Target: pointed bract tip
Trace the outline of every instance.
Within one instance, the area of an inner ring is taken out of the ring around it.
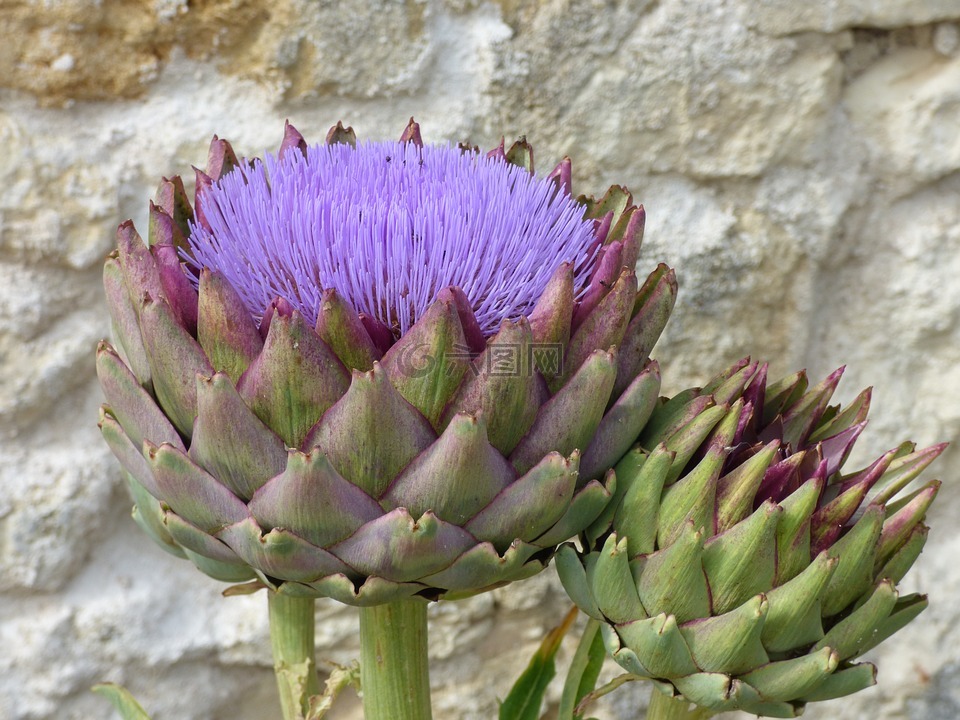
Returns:
[[[186,247],[186,242],[182,233],[175,223],[172,217],[161,207],[150,201],[148,210],[149,218],[149,243],[152,251],[157,246]]]
[[[197,222],[202,226],[209,229],[209,224],[207,221],[203,208],[203,194],[212,187],[214,183],[213,179],[200,169],[193,166],[196,180],[195,185],[195,190],[194,211]]]
[[[283,159],[286,154],[292,150],[298,151],[301,155],[306,156],[307,149],[307,145],[306,141],[300,132],[287,120],[285,120],[284,135],[278,154],[280,159]]]
[[[513,143],[505,155],[507,162],[527,170],[534,175],[534,154],[532,145],[527,141],[526,136],[521,136],[517,141]]]
[[[159,448],[160,447],[147,439],[143,439],[142,452],[148,459],[153,460],[155,457]]]
[[[547,177],[548,180],[553,180],[561,191],[568,197],[572,195],[572,161],[569,156],[565,156],[551,172]]]
[[[191,166],[195,173],[197,192],[198,196],[202,190],[205,190],[213,185],[214,180],[205,172],[195,166]]]
[[[267,306],[262,316],[260,326],[260,333],[262,338],[266,339],[273,318],[277,315],[288,318],[292,316],[294,309],[292,305],[285,299],[281,297],[277,297]]]
[[[847,365],[842,365],[827,376],[825,380],[825,384],[835,385],[838,383],[845,371]]]
[[[232,147],[228,141],[221,139],[215,134],[212,139],[208,153],[207,167],[206,172],[212,179],[217,180],[224,176],[240,163]]]
[[[99,355],[105,353],[112,354],[116,354],[115,350],[109,342],[105,339],[100,339],[97,345],[96,354]]]
[[[448,286],[440,291],[437,296],[437,300],[441,300],[452,303],[456,309],[467,344],[472,352],[479,353],[485,349],[486,341],[482,330],[477,320],[469,300],[464,292],[458,286]]]
[[[678,288],[676,269],[668,267],[667,269],[666,278],[670,285],[674,288]]]
[[[421,134],[420,125],[415,121],[412,115],[407,125],[400,138],[401,143],[413,142],[413,144],[419,148],[423,148],[423,142]]]
[[[506,161],[505,139],[502,135],[499,145],[488,152],[486,156],[490,158],[500,159]]]
[[[456,413],[452,419],[448,427],[455,426],[474,428],[479,427],[487,428],[482,416],[482,412],[465,412],[461,411]]]
[[[179,213],[188,218],[192,217],[192,210],[182,179],[178,174],[170,178],[162,177],[155,195],[157,205],[173,218],[177,218]]]
[[[374,361],[373,366],[370,370],[362,370],[355,368],[351,368],[351,382],[364,381],[371,382],[382,373],[381,367],[378,361]]]
[[[396,340],[390,328],[385,324],[376,318],[366,313],[360,312],[359,317],[363,326],[366,330],[374,344],[383,354],[393,345]]]
[[[342,144],[347,144],[353,147],[356,147],[357,138],[356,134],[352,126],[344,127],[342,121],[338,121],[335,126],[331,127],[326,136],[325,141],[327,145]]]
[[[291,303],[282,297],[278,297],[271,303],[271,307],[273,307],[276,315],[289,318],[293,315],[295,311]]]

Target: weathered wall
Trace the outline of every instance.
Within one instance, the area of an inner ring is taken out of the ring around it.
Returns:
[[[159,551],[133,526],[117,467],[96,432],[95,342],[108,332],[98,273],[118,221],[131,216],[142,226],[156,178],[202,164],[211,133],[227,137],[246,155],[277,147],[285,116],[315,141],[341,117],[366,137],[397,137],[409,115],[417,115],[428,138],[494,144],[500,135],[529,134],[542,167],[569,153],[580,189],[625,182],[646,205],[649,219],[643,264],[664,260],[679,268],[682,298],[658,352],[671,390],[693,383],[742,354],[771,358],[777,371],[807,366],[815,376],[848,362],[843,397],[876,383],[872,425],[861,442],[875,454],[908,437],[927,444],[956,437],[960,422],[960,4],[956,0],[704,1],[412,0],[374,3],[295,0],[0,0],[0,563],[0,719],[104,719],[111,713],[87,688],[99,679],[127,683],[159,720],[261,719],[275,716],[261,596],[222,599],[219,585]],[[937,464],[945,484],[928,546],[909,582],[932,595],[932,608],[879,651],[881,685],[852,699],[808,709],[810,718],[952,718],[960,716],[960,533],[950,519],[960,510],[960,452],[952,449]],[[489,718],[545,628],[560,619],[567,605],[551,572],[532,581],[465,602],[432,607],[435,716],[450,720]],[[321,655],[343,663],[358,653],[354,612],[321,602]],[[626,688],[596,714],[615,720],[635,717],[645,690]],[[359,718],[356,699],[346,698],[337,718]]]

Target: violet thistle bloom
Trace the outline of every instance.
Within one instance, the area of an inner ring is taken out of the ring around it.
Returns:
[[[485,154],[423,145],[412,120],[400,143],[356,144],[352,131],[336,126],[324,146],[310,148],[290,125],[278,158],[240,161],[226,142],[215,138],[191,208],[179,178],[163,182],[151,211],[149,245],[125,222],[103,272],[117,347],[102,343],[96,361],[106,400],[100,423],[105,438],[128,473],[139,523],[161,546],[222,581],[248,581],[288,596],[328,596],[350,604],[375,605],[413,596],[435,599],[475,593],[543,570],[558,544],[593,523],[611,496],[615,477],[609,470],[633,442],[654,407],[659,387],[659,368],[647,357],[672,308],[676,287],[673,273],[661,265],[640,288],[634,273],[645,217],[624,188],[614,187],[599,201],[572,198],[568,158],[544,180],[533,175],[532,149],[525,141]]]
[[[483,335],[494,335],[502,321],[528,315],[558,267],[565,261],[574,263],[574,287],[584,288],[597,251],[593,222],[583,216],[585,209],[551,183],[503,160],[447,147],[388,142],[382,143],[320,145],[274,157],[223,177],[203,195],[204,224],[194,223],[185,258],[198,272],[204,268],[218,272],[236,289],[249,312],[257,318],[274,298],[280,297],[311,322],[319,316],[325,290],[335,289],[346,303],[399,336],[409,331],[444,289],[453,285],[464,293]]]
[[[842,466],[866,424],[871,392],[866,389],[846,409],[828,405],[843,369],[810,389],[803,371],[768,385],[766,365],[743,360],[703,387],[683,392],[658,407],[633,448],[616,466],[618,482],[615,498],[583,536],[584,553],[565,545],[556,560],[563,584],[582,610],[601,623],[607,649],[626,671],[639,678],[653,678],[666,696],[679,696],[713,712],[740,709],[762,716],[796,717],[807,703],[848,695],[875,683],[876,667],[853,661],[913,620],[928,605],[925,596],[899,596],[896,587],[918,556],[928,535],[923,519],[941,484],[935,480],[910,493],[902,492],[945,448],[945,444],[917,451],[911,442],[894,448],[864,468],[845,472]],[[651,717],[688,717],[683,706],[656,693]]]

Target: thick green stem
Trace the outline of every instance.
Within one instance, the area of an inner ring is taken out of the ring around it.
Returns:
[[[651,697],[646,716],[646,720],[706,720],[714,715],[711,711],[693,705],[685,700],[670,697],[654,687],[651,691]]]
[[[310,598],[299,598],[268,591],[270,631],[276,677],[278,685],[283,720],[298,720],[305,716],[309,697],[320,693],[315,661],[315,631],[314,600]]]
[[[419,600],[400,600],[386,604],[360,609],[361,671],[361,683],[365,720],[431,720],[431,712],[427,647],[427,602]]]

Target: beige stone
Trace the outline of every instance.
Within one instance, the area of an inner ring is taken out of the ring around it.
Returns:
[[[847,90],[845,101],[852,121],[869,148],[879,170],[886,176],[885,181],[895,191],[901,192],[954,173],[960,162],[960,59],[947,59],[932,51],[903,49],[885,57],[857,79]]]
[[[752,22],[763,32],[775,35],[784,35],[808,31],[824,32],[828,33],[859,26],[890,28],[928,23],[943,20],[960,18],[960,7],[952,0],[852,0],[844,2],[795,2],[791,0],[769,0],[755,5]]]

